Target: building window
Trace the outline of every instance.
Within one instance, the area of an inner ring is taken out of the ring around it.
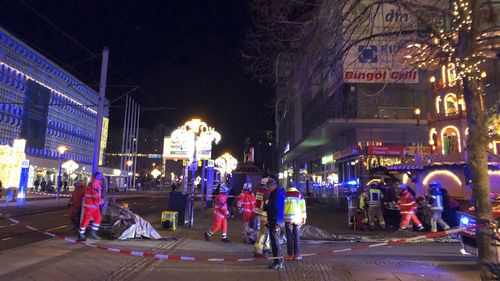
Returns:
[[[445,96],[444,101],[445,113],[447,116],[454,115],[458,113],[458,104],[456,95],[452,93],[450,93]]]
[[[441,132],[442,151],[443,155],[452,155],[457,154],[461,152],[460,139],[460,134],[457,128],[453,126],[446,126]]]

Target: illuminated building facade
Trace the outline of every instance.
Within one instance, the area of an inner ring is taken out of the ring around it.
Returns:
[[[433,112],[428,115],[428,144],[430,148],[430,154],[421,156],[418,160],[390,166],[390,170],[402,172],[401,176],[410,174],[412,180],[407,180],[407,183],[414,187],[419,195],[425,195],[430,182],[437,182],[447,189],[449,194],[453,197],[466,200],[472,196],[471,183],[471,177],[467,163],[467,142],[469,131],[467,120],[466,106],[462,95],[453,64],[439,66],[429,80],[432,86]],[[498,155],[500,144],[499,126],[500,120],[495,119],[490,126],[490,138],[487,150],[488,154],[488,171],[490,178],[490,185],[492,192],[500,192],[500,159]],[[481,103],[484,110],[491,108],[495,101],[499,100],[498,77],[494,70],[494,66],[487,65],[486,69],[493,75],[489,80],[485,71],[482,75],[481,87],[485,93],[481,96]]]
[[[17,139],[26,139],[25,153],[32,165],[37,167],[37,172],[41,173],[40,169],[51,170],[58,167],[57,161],[62,157],[63,161],[73,160],[85,170],[85,165],[91,164],[93,152],[93,142],[96,126],[96,111],[98,100],[98,93],[57,65],[0,27],[0,145],[12,146]],[[104,150],[106,143],[108,121],[106,117],[104,123],[101,155]],[[56,149],[60,144],[66,146],[69,150],[61,156]]]

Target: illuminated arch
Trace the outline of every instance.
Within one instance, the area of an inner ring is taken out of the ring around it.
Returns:
[[[452,115],[458,113],[458,103],[456,94],[452,93],[449,93],[444,96],[444,111],[446,115]],[[453,107],[450,107],[450,103],[453,104]]]
[[[373,183],[379,183],[382,181],[379,179],[374,179],[370,180],[369,182],[367,182],[366,186],[368,186],[372,184]]]
[[[429,145],[435,145],[435,142],[433,137],[435,136],[433,135],[437,135],[437,131],[436,128],[431,128],[429,135]]]
[[[457,137],[457,144],[458,152],[461,152],[461,142],[460,133],[457,127],[453,126],[445,126],[441,131],[441,139],[442,153],[445,154],[446,154],[444,143],[446,142],[444,140],[445,134],[448,130],[454,131]]]
[[[428,174],[427,174],[422,183],[423,183],[424,186],[427,185],[430,180],[435,176],[443,175],[452,178],[457,184],[461,186],[462,184],[461,180],[452,172],[451,172],[448,170],[435,170],[437,171],[433,171]]]

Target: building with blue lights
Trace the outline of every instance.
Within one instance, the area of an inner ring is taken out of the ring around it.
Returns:
[[[96,127],[96,112],[98,100],[98,93],[65,70],[5,30],[0,27],[0,143],[3,147],[12,146],[16,139],[26,139],[25,152],[33,168],[33,178],[43,178],[54,181],[54,177],[60,158],[64,162],[71,160],[77,164],[74,171],[65,171],[66,177],[74,179],[78,175],[90,170],[92,159],[94,138]],[[106,144],[108,119],[104,118],[101,158]],[[63,144],[69,149],[63,155],[59,154],[57,148]]]

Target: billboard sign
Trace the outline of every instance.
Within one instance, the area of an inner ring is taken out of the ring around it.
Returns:
[[[190,160],[193,156],[194,150],[194,139],[188,138],[164,137],[164,147],[163,158],[167,160]],[[203,139],[199,139],[196,144],[196,155],[198,160],[207,160],[211,159],[211,142],[204,141]]]
[[[416,21],[412,14],[405,10],[397,6],[388,3],[374,4],[373,1],[364,0],[359,3],[357,8],[353,11],[351,20],[347,20],[346,33],[350,36],[348,40],[353,44],[348,51],[344,61],[344,66],[343,81],[351,83],[418,83],[418,72],[414,67],[404,64],[406,46],[405,42],[417,35],[407,32],[416,30]],[[365,16],[360,17],[361,14]]]

